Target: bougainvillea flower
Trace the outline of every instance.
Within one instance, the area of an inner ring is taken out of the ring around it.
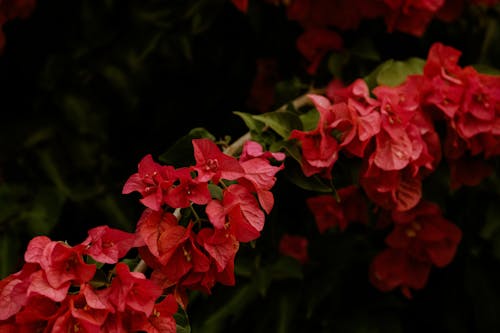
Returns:
[[[292,235],[286,234],[282,236],[279,245],[279,252],[284,255],[294,258],[302,264],[306,263],[309,259],[308,254],[308,239],[302,236]]]
[[[239,248],[239,243],[234,236],[230,234],[227,230],[219,229],[203,228],[198,233],[196,238],[197,242],[210,256],[215,262],[217,267],[217,271],[220,272],[224,270],[230,262],[234,261],[234,259]]]
[[[140,201],[147,207],[155,210],[159,210],[163,201],[164,193],[174,182],[176,179],[176,174],[175,169],[171,166],[163,166],[153,161],[152,156],[148,154],[140,161],[138,168],[138,173],[132,175],[126,182],[121,193],[126,194],[136,191],[140,193],[143,197]]]
[[[158,246],[158,242],[161,235],[169,228],[178,226],[177,218],[171,212],[158,212],[151,209],[146,209],[141,216],[137,224],[136,233],[140,239],[142,239],[151,253],[154,257],[160,257],[160,254]],[[184,229],[179,233],[184,234]]]
[[[443,217],[438,206],[430,202],[422,201],[414,208],[405,212],[392,212],[392,218],[395,223],[394,230],[386,237],[386,242],[389,247],[406,252],[412,257],[420,261],[426,261],[431,262],[438,267],[448,266],[455,254],[462,235],[460,229]]]
[[[403,293],[408,298],[412,298],[410,289],[414,289],[418,290],[424,288],[427,282],[431,267],[431,263],[419,261],[411,257],[405,252],[398,249],[386,249],[377,255],[373,260],[370,266],[370,272],[369,276],[372,284],[381,291],[389,291],[399,287]]]
[[[305,30],[297,39],[297,48],[302,55],[307,59],[310,64],[307,69],[308,74],[314,74],[317,70],[323,58],[329,51],[336,50],[341,50],[343,47],[342,37],[336,32],[331,30],[320,28],[312,28],[312,27]]]
[[[415,176],[409,168],[396,171],[386,171],[381,169],[374,164],[371,157],[365,164],[365,166],[361,173],[360,184],[371,201],[385,209],[390,210],[394,210],[404,211],[412,208],[418,204],[422,196],[422,184],[420,176]]]
[[[67,281],[61,284],[56,287],[54,287],[49,283],[45,272],[40,270],[36,272],[31,275],[30,280],[29,286],[27,290],[27,294],[30,298],[33,295],[41,295],[56,302],[60,302],[64,300],[67,296],[68,291],[72,282]]]
[[[265,212],[269,214],[274,204],[274,197],[270,190],[274,185],[276,181],[276,173],[283,169],[283,165],[277,166],[272,165],[270,160],[283,161],[286,156],[284,153],[278,152],[264,152],[262,147],[259,143],[252,141],[245,141],[239,161],[244,173],[243,177],[238,179],[238,183],[243,186],[248,188],[251,192],[255,192],[261,206]]]
[[[390,32],[397,30],[419,37],[425,32],[427,26],[437,12],[444,4],[446,0],[383,0],[389,9],[384,16],[388,31]]]
[[[71,247],[64,243],[52,241],[44,249],[42,257],[40,259],[39,263],[42,269],[45,273],[46,278],[51,287],[57,288],[68,282],[82,283],[90,281],[93,277],[96,270],[96,266],[91,264],[86,264],[83,260],[82,256],[85,246],[81,245],[75,247]]]
[[[353,222],[357,222],[365,224],[368,223],[368,208],[366,202],[357,186],[353,185],[337,190],[338,200],[333,195],[323,195],[309,198],[305,201],[313,214],[320,233],[324,233],[328,229],[338,226],[341,231],[345,230],[349,223]]]
[[[173,295],[167,295],[162,301],[154,305],[152,313],[147,318],[143,313],[137,312],[133,312],[131,320],[131,330],[136,331],[142,331],[150,333],[176,333],[176,322],[173,316],[177,311],[178,307],[177,303]]]
[[[18,330],[13,332],[19,332],[23,333],[43,331],[48,325],[49,321],[53,321],[60,307],[59,304],[46,297],[38,295],[29,296],[28,302],[20,312],[15,315],[15,322]],[[3,332],[1,328],[0,327],[0,332]]]
[[[214,183],[218,183],[221,178],[229,180],[234,180],[242,176],[244,172],[240,165],[236,159],[221,152],[221,151],[214,142],[208,139],[194,139],[192,140],[194,151],[194,156],[196,160],[196,165],[192,168],[198,172],[198,181],[203,182],[207,182],[211,179]]]
[[[238,184],[233,184],[223,191],[223,201],[213,200],[206,206],[206,212],[210,221],[216,229],[229,228],[230,232],[235,236],[238,241],[243,242],[248,242],[258,238],[262,229],[263,229],[265,217],[256,199],[247,188]]]
[[[90,255],[95,260],[102,263],[114,264],[118,262],[123,257],[124,257],[131,248],[143,245],[137,238],[136,234],[134,234],[111,228],[105,225],[93,228],[88,231],[88,237],[82,244],[86,246],[83,254]]]
[[[289,139],[296,139],[300,142],[302,150],[302,158],[301,165],[303,173],[308,177],[318,173],[323,177],[330,179],[333,166],[337,159],[340,148],[338,141],[332,134],[329,125],[335,120],[334,115],[331,111],[331,105],[327,98],[317,95],[308,95],[313,102],[318,111],[320,116],[316,130],[306,132],[297,130],[293,130]]]
[[[176,171],[179,178],[179,183],[169,189],[165,197],[165,201],[171,208],[186,208],[192,203],[203,205],[207,204],[212,199],[209,191],[207,182],[202,182],[192,178],[188,169],[180,169]]]
[[[274,159],[277,161],[282,161],[286,158],[286,154],[279,152],[274,152],[264,151],[262,145],[259,143],[254,141],[248,140],[243,145],[242,152],[239,158],[240,163],[255,158]]]
[[[250,0],[231,0],[235,7],[242,12],[246,13],[248,9],[248,1]]]
[[[116,275],[112,280],[108,296],[109,301],[112,303],[117,311],[124,312],[127,307],[135,311],[142,312],[148,317],[152,312],[156,301],[162,292],[161,288],[151,281],[145,278],[143,274],[138,272],[130,272],[128,266],[122,263],[118,263],[115,269]]]

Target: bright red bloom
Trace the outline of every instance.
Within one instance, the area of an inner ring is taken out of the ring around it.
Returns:
[[[130,272],[128,266],[122,263],[118,263],[115,268],[116,274],[112,281],[109,291],[108,298],[118,312],[124,312],[126,308],[139,312],[143,312],[147,317],[152,313],[156,300],[162,294],[162,289],[150,280],[146,279],[142,273],[134,272]]]
[[[283,165],[277,166],[273,166],[268,159],[273,158],[281,162],[285,158],[285,154],[279,153],[263,152],[261,145],[252,141],[248,141],[244,144],[242,154],[239,159],[241,167],[242,167],[245,173],[243,177],[237,180],[239,184],[246,187],[252,192],[256,193],[260,204],[266,213],[270,213],[274,204],[274,199],[273,195],[270,191],[276,181],[276,173],[283,169]]]
[[[313,102],[318,111],[320,116],[317,128],[313,131],[305,132],[297,130],[293,130],[289,139],[298,139],[302,148],[302,170],[307,177],[311,176],[315,174],[319,174],[323,177],[330,179],[333,166],[338,158],[338,154],[340,147],[336,138],[332,135],[330,125],[334,120],[334,113],[331,108],[330,102],[325,97],[317,95],[308,95]]]
[[[364,224],[368,223],[368,208],[365,200],[359,190],[357,186],[352,185],[337,191],[339,202],[333,195],[324,195],[308,198],[306,201],[309,208],[313,214],[320,233],[324,233],[328,229],[338,226],[341,231],[345,230],[349,223],[354,222],[359,222]]]
[[[233,262],[239,247],[239,243],[234,236],[225,230],[220,229],[202,228],[197,235],[197,242],[210,256],[215,262],[218,272],[225,270],[228,265]]]
[[[54,288],[58,288],[69,282],[73,282],[77,284],[87,282],[93,278],[97,266],[84,263],[82,256],[85,246],[81,245],[73,247],[61,242],[51,241],[43,248],[42,254],[38,259],[29,257],[28,251],[24,256],[27,262],[39,263],[42,270],[44,271],[46,279],[49,285]]]
[[[58,313],[59,308],[59,304],[43,296],[36,295],[34,296],[30,296],[27,303],[24,307],[15,317],[15,322],[18,330],[15,332],[25,333],[42,331],[48,326],[50,322],[53,322]],[[1,329],[0,327],[0,332],[4,332]]]
[[[147,207],[157,211],[159,210],[162,204],[165,191],[170,188],[176,179],[175,169],[170,166],[163,166],[154,162],[151,155],[147,154],[140,162],[138,166],[138,173],[132,175],[126,182],[121,193],[127,194],[137,190],[143,197],[140,201]]]
[[[6,320],[18,312],[27,302],[27,289],[29,285],[31,275],[39,269],[38,265],[28,263],[23,266],[22,270],[14,274],[12,274],[0,281],[0,321]]]
[[[165,202],[172,208],[187,208],[192,202],[196,204],[203,205],[207,204],[212,199],[206,182],[202,182],[192,178],[189,169],[180,169],[176,171],[179,178],[179,183],[169,189],[165,197]]]
[[[111,228],[107,226],[99,226],[88,231],[89,236],[82,244],[86,246],[84,252],[84,254],[90,255],[94,260],[103,263],[113,264],[118,262],[121,258],[125,256],[130,249],[142,245],[138,242],[136,234],[129,233],[116,229]]]
[[[372,262],[370,268],[370,281],[375,287],[382,291],[389,291],[394,289],[400,287],[403,293],[407,298],[411,298],[410,288],[418,290],[424,288],[427,282],[431,267],[431,263],[426,261],[422,262],[410,256],[405,252],[398,249],[386,249],[375,257]]]
[[[286,234],[281,238],[279,245],[279,250],[281,254],[294,258],[302,264],[306,263],[309,260],[307,246],[308,248],[308,239],[302,236],[297,236]]]
[[[176,323],[173,315],[177,312],[178,306],[176,301],[173,295],[167,295],[163,300],[155,305],[151,314],[147,318],[143,313],[135,312],[132,314],[131,323],[131,330],[136,331],[142,331],[150,333],[176,333]]]
[[[198,181],[203,182],[207,182],[211,179],[214,183],[218,183],[221,178],[229,180],[235,180],[242,176],[244,172],[236,159],[221,152],[215,143],[208,139],[193,139],[192,141],[194,150],[194,154],[196,161],[196,165],[192,168],[198,172]]]
[[[223,191],[223,201],[214,200],[209,203],[205,209],[210,221],[216,229],[229,228],[230,232],[235,236],[238,241],[244,242],[248,242],[258,238],[264,225],[265,216],[255,198],[246,187],[237,184],[233,184]]]

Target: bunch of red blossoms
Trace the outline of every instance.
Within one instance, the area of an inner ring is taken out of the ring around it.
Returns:
[[[309,63],[307,71],[310,75],[315,73],[323,57],[330,51],[335,51],[343,48],[343,43],[340,34],[331,28],[342,30],[357,29],[362,20],[368,19],[383,18],[388,32],[398,31],[419,37],[424,34],[430,22],[435,18],[447,22],[451,22],[457,19],[461,14],[465,5],[472,5],[493,6],[500,3],[499,0],[369,0],[282,0],[265,0],[266,2],[278,5],[282,2],[286,7],[287,15],[289,20],[299,22],[305,30],[297,40],[297,48]],[[249,0],[231,0],[239,10],[246,12],[249,4]]]
[[[283,161],[285,154],[264,152],[260,144],[248,140],[244,145],[239,160],[220,151],[216,144],[207,139],[197,139],[193,141],[196,165],[179,169],[158,164],[148,155],[140,162],[138,172],[130,177],[123,188],[123,193],[138,191],[142,196],[141,202],[147,207],[141,217],[133,234],[103,226],[90,230],[88,238],[74,248],[65,243],[53,241],[44,236],[35,237],[29,244],[25,256],[26,263],[22,270],[0,281],[0,332],[124,332],[139,331],[172,333],[177,330],[173,314],[177,312],[177,302],[185,307],[187,303],[185,291],[194,289],[209,293],[216,282],[228,285],[234,285],[234,259],[240,243],[257,239],[264,225],[265,213],[270,213],[275,199],[270,191],[276,181],[275,174],[284,167],[271,165],[271,160]],[[137,248],[143,260],[132,272],[126,264],[119,261],[133,248]],[[147,268],[144,263],[153,269],[148,279],[143,273]]]
[[[422,200],[422,180],[436,169],[441,160],[442,148],[451,170],[451,186],[476,185],[493,171],[487,160],[500,154],[500,78],[479,73],[472,67],[461,68],[457,63],[460,53],[455,49],[436,43],[431,49],[422,75],[411,75],[398,87],[379,86],[372,90],[373,99],[365,82],[359,79],[346,88],[328,90],[327,94],[333,104],[327,98],[315,95],[310,96],[320,114],[317,129],[308,132],[293,130],[290,139],[297,139],[302,149],[302,170],[306,176],[318,175],[330,180],[333,166],[341,154],[362,159],[359,183],[369,200],[382,209],[386,221],[393,222],[395,228],[385,241],[391,247],[376,257],[371,267],[371,280],[381,291],[401,287],[406,295],[410,296],[409,288],[420,289],[425,285],[431,265],[442,267],[451,261],[461,237],[460,230],[444,218],[436,205]],[[342,230],[352,221],[367,223],[367,213],[360,213],[368,207],[357,187],[350,187],[337,190],[337,197],[323,196],[308,199],[308,205],[314,213],[320,232],[337,225]],[[434,125],[436,121],[443,122],[447,128],[443,145]]]

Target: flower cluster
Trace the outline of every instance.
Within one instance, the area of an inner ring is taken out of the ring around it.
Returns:
[[[196,165],[186,168],[157,165],[149,154],[140,161],[138,172],[130,177],[122,189],[125,194],[136,190],[142,195],[141,202],[147,207],[137,224],[136,233],[129,233],[103,226],[90,229],[86,241],[72,247],[65,243],[53,241],[43,235],[30,240],[24,259],[26,263],[20,271],[0,281],[0,332],[133,332],[138,331],[172,333],[177,330],[173,316],[177,311],[179,302],[186,306],[185,289],[196,289],[209,293],[216,282],[228,285],[234,285],[234,259],[240,243],[252,241],[259,237],[264,224],[265,214],[271,212],[275,199],[270,191],[276,180],[275,174],[284,167],[271,165],[271,160],[282,161],[285,154],[264,152],[260,144],[250,141],[245,142],[239,159],[226,155],[209,139],[193,140]],[[132,273],[126,264],[120,261],[132,248],[136,248],[144,261],[152,270],[151,277],[146,278],[140,265]],[[194,217],[183,226],[171,210],[189,208]],[[204,206],[206,218],[198,216],[197,208]]]
[[[244,145],[239,159],[223,154],[215,143],[207,139],[194,139],[193,144],[196,164],[190,167],[177,169],[155,163],[149,154],[140,162],[138,172],[130,177],[123,189],[123,193],[138,191],[142,196],[141,202],[147,207],[137,225],[136,234],[145,244],[139,248],[139,253],[148,266],[153,268],[152,279],[163,288],[174,288],[177,294],[182,294],[185,289],[195,289],[209,293],[216,282],[228,285],[234,285],[234,259],[239,247],[239,243],[252,241],[258,238],[264,226],[265,214],[270,212],[274,204],[274,198],[270,191],[276,180],[275,174],[283,167],[271,165],[270,160],[282,161],[286,156],[282,153],[263,152],[261,144],[248,140]],[[182,225],[174,215],[172,210],[189,208],[194,217]],[[204,215],[200,211],[200,207],[204,207]]]
[[[31,14],[34,9],[36,4],[36,0],[4,0],[0,2],[0,53],[2,52],[5,46],[5,36],[3,30],[3,25],[9,21],[18,18],[27,18]]]
[[[338,32],[330,29],[350,30],[358,28],[361,21],[365,19],[383,18],[388,32],[399,31],[419,37],[423,35],[431,21],[436,18],[446,22],[454,21],[459,17],[466,2],[475,5],[492,6],[498,4],[499,0],[379,0],[294,0],[290,1],[264,0],[269,3],[276,4],[283,3],[287,8],[287,16],[289,20],[296,21],[304,27],[304,31],[297,41],[297,48],[310,64],[307,70],[310,74],[314,74],[323,57],[330,51],[342,49],[342,39]],[[231,0],[239,10],[246,12],[249,4],[249,0]]]
[[[117,261],[124,257],[131,248],[143,245],[136,235],[104,226],[90,229],[88,238],[80,244],[72,247],[63,242],[51,241],[48,237],[40,236],[33,238],[28,245],[24,258],[26,262],[22,270],[0,281],[0,332],[123,332],[140,331],[172,333],[176,331],[176,325],[172,315],[177,312],[177,303],[173,295],[162,296],[162,288],[139,272],[130,272],[129,267]],[[90,258],[102,264],[117,264],[107,277],[98,267],[96,263],[86,263],[84,258]]]
[[[500,154],[500,78],[479,73],[472,67],[461,68],[457,63],[460,52],[438,43],[431,48],[422,75],[411,75],[397,87],[379,86],[372,90],[373,98],[364,80],[357,80],[348,87],[327,89],[328,98],[316,95],[310,97],[319,113],[318,127],[311,131],[292,131],[290,138],[298,140],[302,149],[302,170],[306,176],[318,175],[330,180],[334,166],[340,154],[361,158],[362,162],[359,183],[369,200],[392,214],[396,233],[407,236],[406,244],[415,237],[411,243],[420,249],[426,248],[425,241],[430,240],[447,244],[447,253],[452,256],[460,238],[460,232],[440,216],[439,210],[431,204],[422,202],[422,180],[436,169],[441,160],[442,150],[450,168],[452,189],[462,185],[476,185],[493,170],[486,160]],[[452,259],[448,255],[447,260],[435,261],[431,255],[425,259],[413,251],[407,251],[408,246],[394,246],[396,236],[389,236],[387,242],[392,248],[376,258],[374,265],[377,278],[372,280],[382,290],[392,289],[395,285],[421,288],[425,283],[431,263],[441,268]],[[353,197],[353,188],[338,190],[338,198],[326,195],[309,199],[308,204],[313,212],[320,232],[338,225],[342,231],[351,221],[368,221],[359,215],[360,210],[367,210],[363,197]],[[384,263],[390,258],[414,268],[413,262],[422,265],[418,281],[411,281],[401,276],[409,272],[391,271]],[[408,219],[403,215],[424,216],[430,220],[440,222],[414,222],[411,233],[407,227]],[[443,145],[434,126],[435,122],[443,122],[447,130]],[[351,209],[353,205],[361,209]]]

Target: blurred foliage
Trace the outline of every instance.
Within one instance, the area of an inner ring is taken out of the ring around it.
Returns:
[[[308,129],[317,117],[316,111],[288,108],[286,112],[258,114],[246,105],[259,57],[277,58],[276,108],[303,93],[311,86],[323,86],[334,76],[347,82],[363,76],[372,84],[396,84],[408,74],[420,72],[423,58],[432,42],[441,41],[464,51],[462,62],[490,72],[500,68],[500,9],[476,8],[454,23],[433,22],[421,40],[401,33],[387,34],[381,21],[364,21],[359,30],[344,32],[345,50],[328,54],[315,77],[307,76],[305,63],[294,47],[302,28],[286,19],[283,8],[252,0],[248,16],[239,12],[226,0],[73,0],[40,0],[30,20],[6,24],[7,46],[0,60],[0,87],[2,115],[0,129],[0,278],[18,269],[29,238],[42,234],[74,244],[84,240],[88,228],[104,224],[132,231],[142,209],[135,197],[121,197],[121,187],[142,157],[148,153],[176,166],[189,162],[183,156],[191,138],[210,136],[205,127],[221,142],[226,134],[235,139],[246,131],[245,123],[261,142],[276,142],[272,150],[291,150],[277,139],[288,136],[290,127]],[[192,326],[194,332],[343,332],[364,333],[387,332],[496,332],[500,326],[500,275],[500,166],[497,160],[496,175],[478,187],[448,192],[446,171],[438,171],[426,182],[425,195],[446,208],[445,214],[465,232],[456,260],[450,266],[432,272],[429,285],[410,302],[397,293],[380,293],[369,284],[367,271],[370,261],[383,245],[384,234],[372,227],[353,226],[343,233],[334,230],[320,236],[303,200],[317,191],[332,191],[332,187],[318,179],[298,179],[298,167],[291,158],[275,190],[276,206],[267,221],[263,236],[254,244],[241,246],[236,265],[237,287],[216,287],[210,297],[194,292],[182,328]],[[308,235],[311,262],[305,266],[277,254],[278,241],[284,233]],[[354,175],[359,165],[338,165],[335,186]],[[265,125],[277,132],[262,131]],[[294,185],[283,179],[295,179]]]

